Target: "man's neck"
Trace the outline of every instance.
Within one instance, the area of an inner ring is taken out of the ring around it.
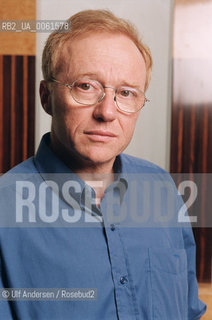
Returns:
[[[101,201],[104,196],[106,188],[111,184],[113,183],[114,179],[114,174],[112,173],[108,174],[90,173],[80,173],[76,172],[76,173],[82,180],[86,182],[86,184],[93,188],[96,194],[96,205],[99,206]]]
[[[78,175],[80,179],[84,181],[93,188],[96,194],[97,202],[98,206],[104,195],[105,190],[114,180],[114,173],[113,171],[114,159],[104,163],[93,163],[87,160],[79,158],[73,153],[69,152],[60,146],[59,146],[51,141],[51,148],[54,152],[74,173]]]

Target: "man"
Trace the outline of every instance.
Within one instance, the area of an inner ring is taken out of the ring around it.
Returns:
[[[173,186],[171,179],[167,173],[151,163],[121,154],[130,142],[140,110],[146,102],[145,92],[149,82],[152,62],[150,52],[139,39],[134,29],[130,24],[107,11],[89,10],[77,14],[70,18],[71,30],[65,33],[57,32],[50,35],[45,46],[43,56],[43,71],[44,79],[40,86],[41,103],[45,111],[52,116],[51,134],[44,135],[35,157],[30,159],[13,169],[3,177],[1,192],[2,229],[0,234],[1,246],[1,286],[7,288],[57,288],[57,293],[61,300],[48,301],[44,299],[20,301],[17,299],[0,301],[1,319],[43,319],[105,320],[158,319],[163,320],[200,319],[206,307],[198,298],[195,270],[195,245],[190,227],[171,225],[175,219],[182,203],[175,189],[173,196],[175,216],[168,220],[158,216],[159,206],[152,207],[157,193],[152,191],[152,186]],[[165,211],[165,198],[171,194],[167,191],[160,204]],[[70,298],[70,289],[79,288],[75,291],[77,299]],[[11,201],[7,201],[9,194]],[[85,295],[84,289],[89,293]]]

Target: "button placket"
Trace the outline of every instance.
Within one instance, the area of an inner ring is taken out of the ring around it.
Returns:
[[[107,213],[108,212],[107,201],[111,200],[110,196],[106,193],[101,203],[101,212],[102,212],[105,229],[105,233],[107,240],[108,252],[110,257],[112,277],[113,277],[114,283],[116,302],[118,315],[120,320],[124,320],[128,319],[135,320],[136,318],[133,312],[133,305],[131,287],[129,282],[128,273],[126,262],[125,250],[121,238],[121,229],[122,227],[119,220],[115,225],[115,221],[109,223]],[[119,217],[121,208],[118,204],[118,200],[113,207],[109,206],[110,210],[113,210],[113,217]]]

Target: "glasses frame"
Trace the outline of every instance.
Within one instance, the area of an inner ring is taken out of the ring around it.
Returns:
[[[75,83],[80,80],[84,79],[85,78],[82,78],[74,80],[72,84],[70,84],[64,83],[52,77],[49,81],[50,82],[54,82],[70,89],[70,92],[73,99],[78,103],[82,105],[88,106],[92,106],[96,104],[96,103],[100,103],[104,98],[106,94],[104,90],[104,89],[109,88],[114,90],[115,91],[114,100],[117,108],[122,112],[132,114],[132,113],[136,113],[144,107],[146,102],[150,102],[150,100],[146,98],[146,97],[143,91],[139,89],[135,89],[137,90],[143,94],[144,94],[144,103],[138,110],[134,111],[127,111],[120,108],[117,102],[116,95],[117,92],[119,88],[117,89],[113,87],[109,86],[103,86],[99,81],[90,79],[85,79],[87,80],[95,81],[97,83],[102,87],[102,91],[103,93],[102,95],[95,103],[89,104],[82,103],[76,100],[76,99],[72,94],[72,89]]]

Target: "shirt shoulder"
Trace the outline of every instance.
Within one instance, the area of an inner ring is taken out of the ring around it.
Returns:
[[[7,170],[6,174],[13,174],[18,173],[16,174],[23,173],[37,173],[37,170],[34,164],[34,157],[31,157],[26,160],[20,163],[12,168],[8,171]],[[4,173],[3,177],[5,175]]]
[[[148,173],[167,174],[168,176],[168,172],[167,172],[163,169],[157,165],[149,161],[139,158],[129,155],[125,154],[121,154],[120,156],[121,158],[122,168],[123,172],[132,173]]]
[[[15,166],[5,173],[0,177],[0,188],[3,188],[8,187],[12,185],[18,180],[26,180],[33,175],[38,173],[38,172],[34,164],[34,157],[31,157],[26,160]]]

